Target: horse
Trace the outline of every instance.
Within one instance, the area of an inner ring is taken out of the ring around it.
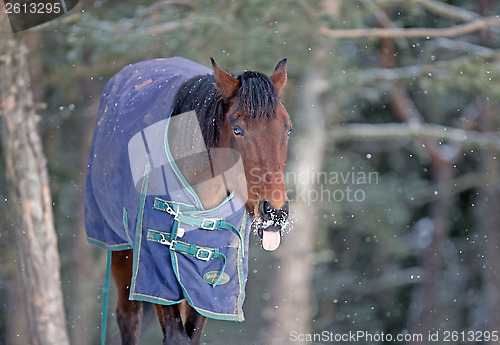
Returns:
[[[152,303],[163,333],[163,344],[199,344],[207,318],[243,321],[241,306],[248,269],[248,234],[252,231],[260,237],[264,250],[277,250],[289,213],[289,204],[285,189],[283,175],[287,157],[287,144],[292,128],[290,117],[281,101],[281,95],[287,79],[286,58],[279,61],[270,77],[260,72],[246,71],[238,75],[222,70],[211,57],[212,70],[182,57],[144,61],[127,66],[110,80],[103,91],[89,157],[85,194],[85,225],[89,243],[108,249],[111,254],[111,273],[117,292],[117,320],[123,345],[137,344],[139,340],[144,301]],[[175,270],[142,284],[140,278],[171,264]],[[212,218],[224,209],[232,210],[227,217]],[[230,284],[237,289],[235,297],[226,296]],[[191,112],[196,122],[190,120],[174,121]],[[183,201],[168,200],[187,191]],[[195,271],[196,278],[186,278],[184,271]],[[172,230],[156,230],[168,223]],[[180,191],[175,191],[169,179],[173,179]],[[164,298],[158,290],[173,294]],[[210,302],[198,302],[209,294]],[[215,237],[216,233],[226,237],[220,240]],[[199,241],[203,236],[208,242]]]

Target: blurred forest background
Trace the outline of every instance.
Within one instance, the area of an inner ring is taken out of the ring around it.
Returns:
[[[283,100],[294,122],[287,168],[287,186],[292,203],[294,226],[275,253],[264,252],[256,235],[251,238],[251,255],[244,324],[209,320],[202,340],[207,344],[289,344],[293,334],[364,332],[392,334],[426,334],[438,331],[500,331],[500,166],[498,157],[500,153],[500,2],[492,0],[296,0],[199,0],[141,0],[130,2],[118,0],[82,1],[70,14],[33,30],[12,35],[3,8],[0,15],[0,113],[2,141],[0,167],[0,344],[95,344],[99,342],[101,301],[106,252],[87,244],[82,219],[84,181],[88,151],[100,94],[107,80],[127,64],[156,57],[183,56],[207,66],[212,55],[221,67],[236,73],[248,68],[270,74],[280,58],[288,57],[288,83]],[[153,318],[141,343],[161,343],[160,329]],[[117,344],[118,333],[113,312],[109,314],[109,344]],[[52,275],[30,271],[30,258]],[[24,162],[23,143],[32,148],[33,160]],[[38,333],[49,328],[53,340],[44,342]],[[460,343],[494,344],[484,338]],[[50,292],[49,301],[40,300],[45,290]],[[51,278],[53,287],[38,282]],[[54,315],[42,309],[54,305]],[[35,175],[22,175],[32,167]],[[34,217],[25,224],[28,213]]]

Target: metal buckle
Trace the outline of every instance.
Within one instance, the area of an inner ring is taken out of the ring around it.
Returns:
[[[165,201],[158,198],[156,200],[155,198],[155,203],[158,203],[162,205],[163,206],[163,210],[168,213],[172,215],[177,215],[178,211],[177,213],[172,207],[170,207],[169,203]]]
[[[177,216],[180,212],[179,213],[179,209],[176,211],[171,207],[170,206],[168,203],[165,203],[165,205],[167,208],[166,212],[177,217]]]
[[[162,237],[159,242],[164,245],[167,245],[171,247],[172,246],[172,242],[167,240],[165,237],[166,236],[162,233],[160,233],[161,237]]]
[[[199,248],[196,253],[195,256],[196,258],[201,260],[206,261],[210,260],[211,257],[213,253],[213,250],[205,248]]]
[[[169,244],[171,250],[175,251],[179,251],[174,248],[174,247],[177,242],[178,244],[178,241],[176,240],[171,240]]]
[[[205,218],[202,220],[201,227],[202,229],[209,230],[214,230],[217,224],[218,219],[212,218]],[[205,225],[205,221],[212,222],[210,226]]]

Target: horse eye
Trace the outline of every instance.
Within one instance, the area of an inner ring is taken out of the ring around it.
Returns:
[[[244,130],[240,127],[234,127],[233,129],[233,133],[237,136],[243,136],[244,132]]]

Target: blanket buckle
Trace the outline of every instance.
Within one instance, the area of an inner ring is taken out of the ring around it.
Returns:
[[[156,198],[154,202],[154,206],[155,208],[168,213],[169,214],[176,216],[178,215],[179,211],[180,210],[174,210],[168,202],[159,198]]]
[[[196,253],[195,256],[197,259],[205,261],[209,261],[213,253],[213,250],[206,248],[199,248]]]
[[[159,241],[161,244],[171,246],[172,244],[172,242],[166,239],[164,234],[162,233],[160,233],[161,237],[160,241]]]
[[[216,228],[218,219],[214,218],[203,218],[200,228],[207,230],[213,230]],[[209,224],[206,224],[207,223]]]

